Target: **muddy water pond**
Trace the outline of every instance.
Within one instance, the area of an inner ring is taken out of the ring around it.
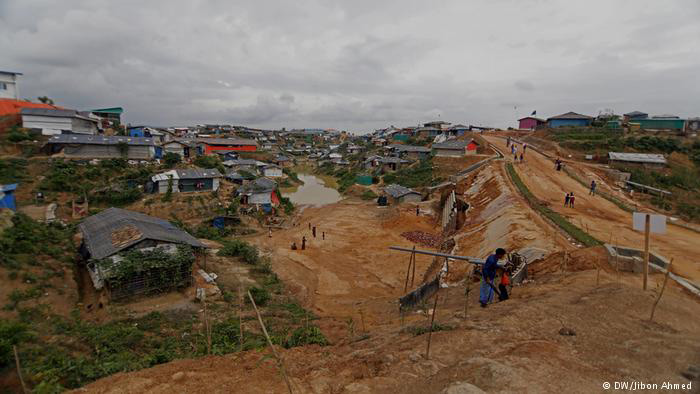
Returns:
[[[298,174],[298,178],[305,183],[300,186],[292,193],[283,193],[283,197],[288,197],[294,204],[303,205],[321,206],[334,203],[338,201],[342,198],[337,190],[326,186],[325,185],[322,180],[313,175],[307,174]]]

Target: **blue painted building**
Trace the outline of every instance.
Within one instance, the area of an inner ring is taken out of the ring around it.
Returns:
[[[547,118],[547,125],[549,128],[566,127],[586,127],[590,126],[593,120],[593,117],[588,116],[580,114],[573,112],[569,112],[553,117]]]
[[[0,185],[0,208],[7,208],[16,211],[16,202],[14,193],[18,185],[19,184],[8,184],[6,185]]]

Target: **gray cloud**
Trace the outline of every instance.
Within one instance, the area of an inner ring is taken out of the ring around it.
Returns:
[[[21,0],[0,1],[0,68],[24,72],[20,87],[23,97],[50,96],[62,105],[81,109],[122,105],[128,122],[169,125],[221,122],[264,127],[332,127],[364,132],[391,124],[411,125],[437,118],[468,124],[507,126],[536,109],[542,117],[572,110],[593,115],[608,107],[622,113],[636,108],[651,113],[675,113],[682,116],[699,116],[700,80],[696,76],[700,63],[700,3],[694,0],[667,2],[621,0],[616,2],[597,0],[580,3],[541,0],[484,2],[444,1],[436,5],[418,1],[339,1],[305,0],[296,2],[196,1]]]

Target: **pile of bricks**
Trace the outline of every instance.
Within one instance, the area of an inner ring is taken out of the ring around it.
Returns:
[[[434,248],[438,248],[440,245],[442,240],[440,236],[420,231],[411,231],[402,233],[401,236],[415,243],[426,246]]]

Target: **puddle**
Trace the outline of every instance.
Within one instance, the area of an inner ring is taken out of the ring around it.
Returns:
[[[325,186],[322,180],[313,175],[305,174],[298,174],[299,179],[303,181],[303,185],[299,186],[297,190],[291,193],[283,193],[283,197],[288,197],[294,204],[304,205],[321,206],[334,203],[340,200],[341,196],[337,190],[329,187]]]

